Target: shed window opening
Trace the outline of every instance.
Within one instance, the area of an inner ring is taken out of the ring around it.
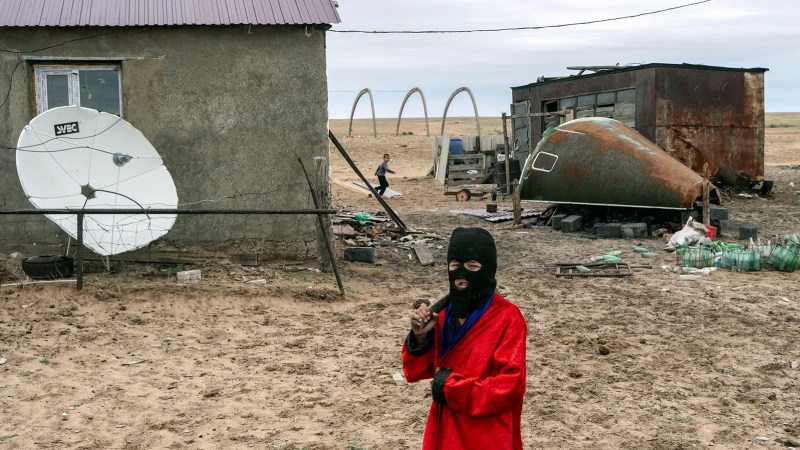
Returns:
[[[121,78],[119,66],[115,65],[36,65],[34,70],[36,94],[36,113],[40,114],[55,107],[73,105],[94,109],[122,117],[121,96]]]

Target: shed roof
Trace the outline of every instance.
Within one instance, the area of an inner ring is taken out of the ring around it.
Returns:
[[[648,63],[646,64],[621,66],[618,68],[603,70],[587,74],[579,75],[569,75],[561,77],[555,77],[519,86],[515,86],[511,88],[512,90],[529,88],[549,84],[553,84],[570,82],[603,76],[616,73],[642,70],[652,68],[665,68],[686,69],[720,71],[747,72],[763,73],[769,70],[766,68],[735,68],[684,63],[682,64],[658,63]]]
[[[182,25],[302,25],[339,23],[340,19],[333,0],[0,0],[0,27],[60,27],[83,26],[159,26]]]

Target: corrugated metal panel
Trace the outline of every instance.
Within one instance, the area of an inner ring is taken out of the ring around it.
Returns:
[[[255,25],[308,24],[331,24],[341,22],[338,13],[331,0],[102,0],[0,0],[0,26],[24,27],[29,26],[144,26],[251,24]]]

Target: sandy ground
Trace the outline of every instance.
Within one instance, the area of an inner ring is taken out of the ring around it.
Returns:
[[[167,448],[366,449],[418,449],[430,402],[428,383],[407,384],[392,377],[401,371],[400,350],[413,300],[437,297],[446,291],[445,239],[427,243],[437,260],[433,267],[420,267],[409,250],[396,246],[377,247],[377,265],[338,261],[345,278],[347,298],[340,297],[333,276],[314,272],[315,262],[271,262],[252,269],[224,262],[197,265],[205,277],[200,283],[180,286],[169,272],[127,264],[114,274],[90,274],[81,293],[71,283],[0,288],[0,448],[139,449]],[[631,250],[637,245],[660,249],[662,240],[593,239],[584,234],[563,234],[541,226],[524,230],[449,213],[451,209],[484,208],[484,200],[459,203],[425,175],[432,164],[423,120],[404,120],[401,130],[411,134],[394,137],[395,121],[388,119],[379,123],[379,138],[372,137],[370,122],[357,121],[352,138],[347,138],[347,120],[330,124],[356,163],[369,177],[385,152],[392,154],[390,183],[405,196],[388,201],[408,226],[446,237],[456,226],[482,226],[492,231],[499,246],[499,291],[520,307],[528,322],[528,386],[522,418],[524,448],[537,449],[724,449],[783,448],[800,443],[800,351],[800,274],[768,270],[752,273],[718,271],[697,281],[679,281],[676,274],[644,269],[625,279],[566,279],[553,276],[553,262],[584,259],[607,250],[622,250],[626,261],[641,262]],[[767,128],[767,178],[776,180],[773,199],[732,197],[722,239],[734,240],[739,225],[753,223],[765,238],[800,232],[800,127]],[[336,208],[374,213],[381,209],[375,201],[335,186],[332,199]],[[352,172],[333,149],[332,166],[335,178],[355,178]],[[448,132],[474,133],[472,119],[448,119]],[[674,265],[675,257],[659,250],[653,266]],[[15,260],[5,260],[4,282],[14,281]],[[481,128],[499,130],[499,120],[487,119]],[[246,285],[244,280],[268,279],[265,286]],[[611,350],[606,356],[597,351],[602,344]]]

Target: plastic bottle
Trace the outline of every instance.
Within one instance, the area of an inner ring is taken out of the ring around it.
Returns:
[[[684,274],[679,276],[680,281],[693,281],[698,280],[702,278],[700,275]]]

